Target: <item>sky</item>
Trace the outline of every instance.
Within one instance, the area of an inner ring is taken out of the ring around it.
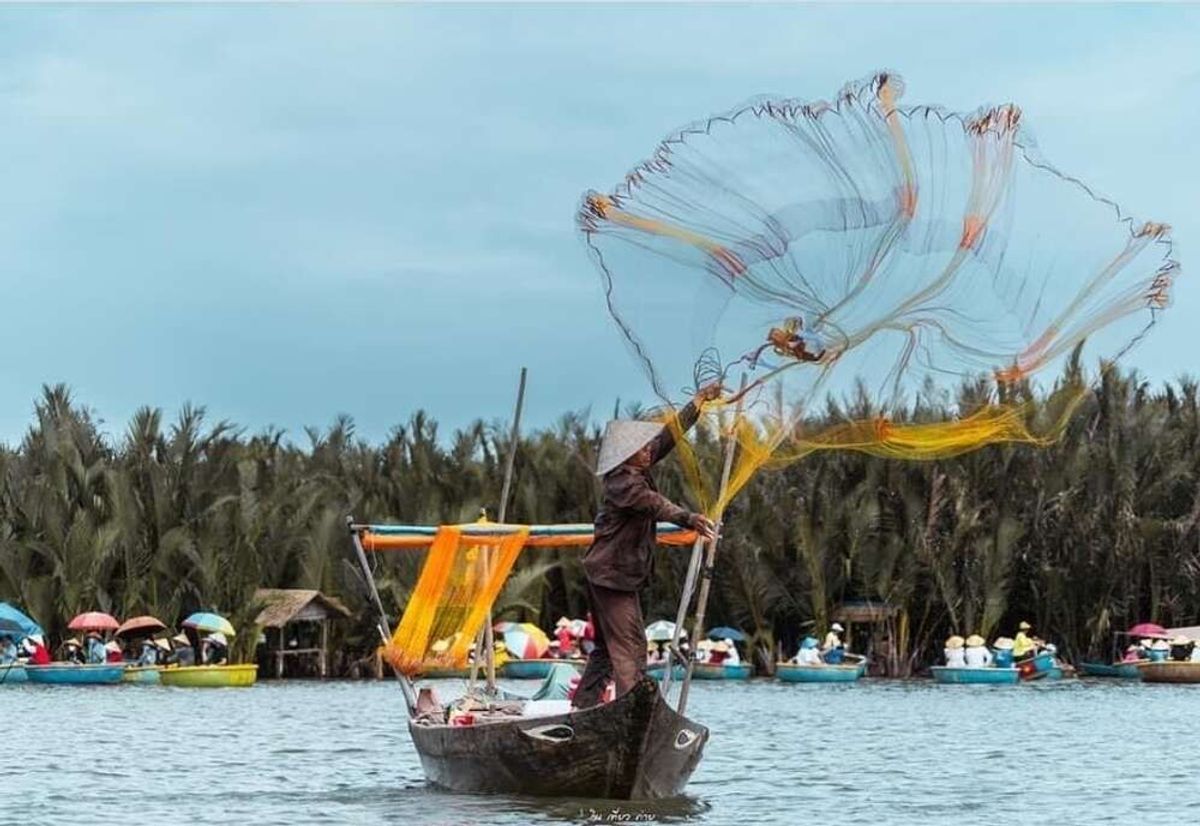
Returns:
[[[827,99],[847,81],[887,68],[905,77],[908,103],[937,103],[967,112],[987,103],[1017,102],[1045,157],[1141,217],[1169,222],[1184,269],[1170,313],[1126,362],[1157,382],[1196,370],[1199,291],[1187,269],[1199,233],[1200,7],[1135,5],[674,5],[454,5],[0,6],[0,373],[0,441],[19,441],[42,385],[65,382],[118,439],[133,412],[144,404],[163,408],[168,420],[189,400],[253,433],[273,425],[303,443],[303,426],[325,427],[343,412],[374,442],[422,408],[448,429],[510,415],[519,368],[530,368],[526,422],[537,428],[574,409],[605,418],[617,400],[652,402],[652,393],[604,308],[599,277],[574,228],[574,212],[585,189],[606,191],[674,129],[762,94]]]

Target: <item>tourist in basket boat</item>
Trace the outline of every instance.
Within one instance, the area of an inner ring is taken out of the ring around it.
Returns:
[[[16,661],[18,654],[17,646],[9,636],[4,636],[0,638],[0,665],[10,665]]]
[[[815,637],[807,636],[802,641],[798,651],[793,660],[796,664],[814,666],[823,664],[818,647],[818,641]]]
[[[984,637],[974,633],[965,640],[964,658],[966,666],[977,668],[990,666],[993,661],[993,655],[987,646]]]
[[[1170,659],[1173,661],[1185,662],[1190,660],[1196,644],[1185,636],[1179,635],[1170,641]]]
[[[84,644],[87,664],[103,664],[107,662],[107,658],[108,652],[99,632],[90,631],[85,635]]]
[[[944,650],[944,656],[947,667],[954,668],[961,668],[966,666],[965,653],[964,647],[965,641],[963,637],[959,635],[953,635],[946,640]]]
[[[1016,661],[1020,661],[1034,657],[1037,652],[1040,641],[1035,637],[1028,635],[1032,628],[1031,624],[1026,621],[1021,621],[1018,626],[1018,632],[1014,638],[1013,656]]]
[[[649,468],[669,454],[676,444],[671,427],[644,421],[611,421],[607,425],[597,464],[597,475],[602,477],[603,499],[594,527],[594,541],[583,559],[595,642],[573,701],[575,708],[587,708],[597,704],[609,679],[613,679],[618,697],[631,689],[644,676],[646,664],[645,635],[639,593],[650,579],[656,545],[656,523],[661,521],[695,529],[705,539],[713,537],[716,527],[704,514],[693,513],[669,501],[656,490]],[[722,389],[719,382],[704,386],[679,413],[678,426],[685,433],[697,421],[701,404],[717,398]]]

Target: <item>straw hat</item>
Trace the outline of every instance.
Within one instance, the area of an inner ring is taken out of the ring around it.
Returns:
[[[706,639],[699,641],[696,645],[696,649],[710,649],[715,648],[715,643],[711,640]]]
[[[1160,639],[1155,641],[1151,647],[1154,650],[1165,650],[1170,648],[1170,644],[1166,640]]]
[[[722,640],[717,642],[712,645],[712,649],[715,651],[727,652],[731,650],[731,646],[728,641]]]
[[[105,650],[111,652],[117,653],[121,652],[120,645],[113,641],[105,644]]]
[[[994,643],[994,648],[998,650],[1012,650],[1014,647],[1014,642],[1011,638],[1003,637],[998,637]]]
[[[39,645],[44,645],[44,637],[40,634],[34,634],[29,636],[30,640]]]
[[[969,647],[976,647],[985,645],[985,641],[983,637],[977,634],[972,634],[965,641],[965,645]]]
[[[651,441],[662,431],[663,425],[659,423],[631,420],[612,420],[607,423],[597,461],[596,476],[603,476],[623,463]]]
[[[951,649],[963,648],[965,642],[964,638],[958,635],[953,635],[947,639],[945,643],[945,647]]]
[[[836,622],[831,625],[831,630],[835,632],[844,632],[844,629],[842,625]]]
[[[571,620],[565,616],[561,616],[557,621],[555,627],[556,629],[565,627],[570,628],[572,624]]]
[[[171,649],[170,643],[167,639],[163,638],[158,639],[154,640],[155,645],[164,651],[170,651]]]
[[[68,639],[64,641],[63,646],[66,647],[73,647],[78,648],[82,645],[81,641],[77,638],[73,637]]]
[[[1032,626],[1026,621],[1021,621],[1018,626],[1019,630],[1026,631],[1032,629]]]
[[[1179,646],[1188,645],[1192,641],[1184,635],[1178,635],[1170,641],[1171,645],[1175,646]]]
[[[182,645],[190,645],[190,641],[184,632],[172,637],[172,641],[178,643]]]

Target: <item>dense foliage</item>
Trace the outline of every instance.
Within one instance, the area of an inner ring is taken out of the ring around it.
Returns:
[[[902,463],[843,452],[820,453],[781,471],[762,473],[742,492],[727,517],[709,623],[742,626],[765,652],[793,642],[809,622],[821,627],[844,599],[869,599],[899,607],[890,629],[899,672],[929,663],[947,632],[997,634],[1025,617],[1070,655],[1107,653],[1109,633],[1141,619],[1192,625],[1200,611],[1200,397],[1191,379],[1154,389],[1130,374],[1111,372],[1098,381],[1061,441],[1048,449],[995,447],[936,463]],[[365,657],[373,647],[372,617],[349,554],[346,515],[369,521],[423,523],[473,520],[483,507],[494,513],[508,437],[502,424],[477,423],[446,438],[421,411],[377,446],[362,441],[344,417],[295,446],[279,430],[250,435],[189,405],[168,425],[158,409],[140,409],[120,437],[106,437],[96,416],[60,386],[46,389],[35,405],[36,420],[19,446],[0,449],[0,598],[21,605],[57,637],[73,614],[95,608],[123,616],[150,612],[171,623],[199,608],[221,611],[243,627],[253,618],[256,587],[315,587],[344,600],[357,618],[339,629],[343,650]],[[591,521],[599,488],[591,472],[600,432],[586,414],[573,414],[520,440],[511,510],[513,522]],[[552,623],[559,615],[585,612],[579,551],[526,552],[497,607],[498,615]],[[400,610],[419,570],[419,553],[377,555],[378,579],[389,610]],[[687,553],[663,551],[647,599],[647,618],[673,615]],[[658,471],[667,493],[682,497],[675,467]],[[964,387],[957,405],[968,408],[976,388]],[[713,440],[701,438],[700,450],[716,450]],[[255,635],[241,634],[244,656]]]

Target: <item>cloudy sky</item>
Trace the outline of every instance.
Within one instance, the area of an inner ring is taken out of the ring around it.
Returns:
[[[1185,269],[1172,312],[1129,361],[1155,380],[1197,370],[1195,322],[1200,294],[1185,273],[1199,228],[1200,7],[1071,5],[1061,6],[519,6],[202,6],[0,7],[0,353],[0,441],[20,439],[41,384],[65,382],[119,434],[134,409],[147,403],[173,413],[188,399],[248,428],[322,426],[346,412],[372,440],[422,407],[449,427],[508,415],[520,365],[530,367],[529,419],[536,426],[572,409],[611,410],[614,398],[650,400],[648,388],[603,309],[597,275],[573,229],[573,212],[584,189],[607,190],[671,130],[762,93],[816,99],[881,67],[901,72],[908,84],[907,99],[971,111],[983,103],[1018,102],[1046,157],[1141,216],[1170,222]]]

